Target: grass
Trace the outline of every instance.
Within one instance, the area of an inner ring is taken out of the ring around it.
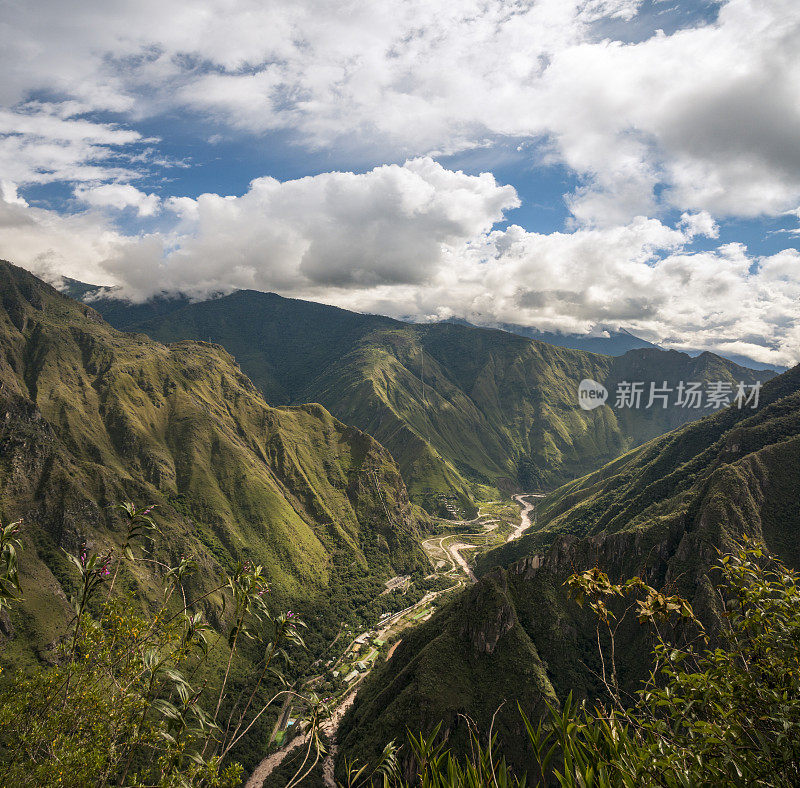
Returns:
[[[364,432],[344,425],[320,405],[272,408],[224,349],[209,343],[185,341],[167,347],[146,337],[116,332],[91,309],[62,295],[22,270],[0,262],[0,409],[6,416],[0,428],[0,517],[5,523],[24,517],[24,599],[13,622],[15,633],[0,657],[20,664],[46,658],[53,651],[55,635],[71,615],[68,601],[73,577],[62,550],[76,554],[84,543],[92,549],[121,549],[124,523],[113,506],[122,500],[156,504],[154,515],[159,531],[150,545],[150,558],[173,564],[182,553],[195,557],[200,571],[186,592],[195,597],[207,592],[210,579],[230,570],[237,561],[249,560],[266,567],[275,608],[293,606],[312,620],[308,655],[295,668],[302,673],[344,620],[358,619],[358,610],[378,594],[385,579],[426,565],[416,539],[421,512],[410,503],[401,474],[389,452]],[[128,588],[145,605],[153,605],[160,572],[155,564],[144,564]],[[219,627],[228,615],[213,595],[205,603],[207,617]],[[241,681],[247,680],[247,663],[236,668]]]
[[[231,352],[271,404],[319,402],[338,418],[371,434],[391,451],[398,463],[412,499],[432,513],[446,515],[445,501],[452,503],[458,517],[473,517],[478,501],[497,498],[497,490],[549,490],[598,467],[628,449],[700,415],[688,409],[614,411],[608,406],[587,413],[576,406],[577,382],[586,377],[605,382],[612,388],[621,379],[675,383],[679,380],[753,381],[755,373],[708,353],[694,359],[674,351],[640,350],[615,358],[554,346],[505,332],[451,324],[416,325],[253,291],[243,291],[199,304],[153,304],[156,315],[142,322],[142,310],[132,306],[127,314],[115,300],[97,303],[123,328],[141,330],[162,341],[211,338]]]

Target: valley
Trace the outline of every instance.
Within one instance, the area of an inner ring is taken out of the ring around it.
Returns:
[[[364,2],[221,0],[0,2],[0,788],[800,788],[800,0],[375,0]]]
[[[183,343],[170,347],[113,330],[91,309],[67,298],[22,270],[0,262],[0,408],[4,416],[0,440],[0,502],[4,522],[24,517],[25,559],[21,566],[21,582],[27,590],[17,609],[18,622],[3,642],[2,659],[6,669],[58,660],[59,633],[70,620],[76,580],[68,556],[88,550],[122,553],[126,532],[115,505],[130,498],[151,506],[157,530],[148,545],[149,557],[126,583],[125,591],[151,605],[157,601],[160,568],[188,555],[199,569],[184,585],[186,595],[203,598],[203,615],[222,630],[230,618],[222,595],[213,591],[213,580],[247,563],[262,565],[274,610],[289,606],[312,623],[304,652],[299,653],[291,670],[300,681],[343,624],[353,626],[390,602],[379,597],[388,576],[422,573],[427,561],[416,536],[427,526],[427,516],[411,504],[392,455],[366,434],[342,424],[318,405],[274,409],[267,405],[227,352],[204,343]],[[264,714],[240,753],[243,760],[257,756],[275,720]],[[259,656],[253,650],[232,664],[231,677],[237,687],[246,687]]]
[[[760,409],[753,411],[726,410],[645,444],[593,473],[557,489],[536,502],[536,526],[511,542],[504,542],[480,556],[474,570],[478,580],[424,624],[406,636],[389,664],[380,667],[365,683],[340,729],[340,749],[365,762],[375,759],[376,745],[406,724],[414,730],[430,730],[440,721],[450,747],[468,752],[470,735],[462,717],[466,712],[484,731],[493,722],[506,744],[504,752],[518,770],[525,767],[525,732],[519,726],[516,709],[502,703],[513,697],[535,716],[544,702],[559,703],[570,693],[590,700],[607,697],[601,676],[595,617],[568,599],[563,584],[572,573],[600,566],[616,583],[634,575],[687,599],[709,628],[719,626],[719,598],[711,568],[718,556],[747,535],[795,568],[800,566],[796,537],[800,530],[800,507],[796,494],[800,470],[800,366],[767,383]],[[647,631],[634,621],[626,621],[617,631],[618,676],[624,691],[633,692],[649,671]],[[418,688],[440,686],[435,699]]]
[[[421,542],[433,570],[425,579],[445,581],[443,589],[427,593],[417,602],[393,614],[384,614],[374,626],[353,637],[337,658],[330,660],[326,666],[337,675],[343,675],[345,684],[329,701],[330,717],[322,724],[322,731],[333,748],[340,721],[355,700],[358,689],[377,664],[390,661],[394,652],[401,643],[404,630],[429,620],[447,596],[477,581],[471,566],[459,553],[465,549],[484,550],[501,541],[505,533],[509,532],[507,540],[515,539],[531,525],[531,513],[535,507],[534,496],[514,496],[519,506],[519,523],[515,525],[512,508],[499,502],[486,503],[475,519],[460,522],[442,521],[441,525],[454,532],[447,535],[423,538]],[[292,720],[291,730],[284,725],[278,732],[279,749],[269,755],[255,768],[245,788],[260,788],[291,754],[302,752],[309,744],[308,734],[293,719],[289,704],[280,717],[285,721]],[[323,762],[325,785],[334,788],[332,760],[330,755]],[[323,678],[319,675],[310,679],[305,686],[312,685]],[[482,532],[471,532],[476,526],[482,526]],[[297,727],[301,731],[292,736]]]
[[[156,567],[189,553],[202,570],[184,589],[205,599],[202,613],[220,633],[230,615],[208,579],[244,563],[261,565],[269,585],[271,610],[290,608],[308,624],[304,650],[293,656],[286,678],[294,692],[324,697],[329,716],[320,726],[333,752],[313,765],[313,778],[331,786],[345,759],[373,761],[389,740],[442,723],[451,746],[465,753],[469,738],[460,714],[486,726],[504,700],[514,696],[534,716],[572,689],[582,697],[597,697],[585,621],[564,600],[562,586],[568,572],[600,560],[620,573],[644,572],[654,581],[675,583],[703,609],[714,607],[701,590],[710,555],[757,518],[760,536],[793,563],[798,557],[776,515],[795,468],[795,370],[773,379],[707,353],[697,357],[645,347],[614,358],[558,347],[504,332],[451,324],[414,325],[249,291],[195,304],[179,300],[147,309],[101,304],[116,321],[134,320],[137,333],[115,330],[93,309],[54,290],[22,270],[3,262],[0,371],[2,515],[25,518],[24,596],[1,656],[9,671],[57,659],[57,632],[70,617],[68,599],[75,590],[65,552],[123,550],[123,534],[112,503],[132,498],[152,505],[158,531],[148,547]],[[625,380],[657,381],[666,389],[684,378],[761,386],[763,402],[756,412],[727,407],[700,421],[701,409],[578,408],[577,383],[586,378],[604,381],[609,390]],[[306,725],[309,701],[295,698],[261,716],[237,751],[252,788],[280,788],[310,753]],[[239,693],[247,691],[258,668],[258,644],[232,663],[231,679]],[[154,605],[158,574],[144,561],[124,591]],[[631,632],[621,673],[629,687],[642,677],[641,644]],[[513,764],[521,733],[505,711],[496,718]],[[745,479],[750,497],[733,497]],[[731,536],[719,531],[723,509]]]

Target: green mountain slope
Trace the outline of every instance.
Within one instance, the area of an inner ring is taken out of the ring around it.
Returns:
[[[509,490],[549,489],[597,467],[637,444],[702,415],[702,411],[678,408],[618,411],[608,406],[587,413],[577,406],[577,384],[586,376],[611,386],[622,380],[676,384],[680,380],[747,382],[769,378],[707,353],[697,357],[654,349],[636,350],[617,358],[557,347],[502,331],[451,324],[416,325],[253,291],[241,291],[222,298],[184,306],[144,322],[136,322],[137,311],[126,319],[115,301],[113,316],[118,326],[142,331],[159,340],[209,339],[226,347],[272,404],[318,401],[337,417],[370,433],[391,451],[397,459],[413,499],[445,514],[444,500],[455,498],[462,514],[474,513],[475,484]]]
[[[547,675],[547,668],[517,612],[512,589],[505,574],[498,573],[471,588],[460,598],[426,622],[406,633],[389,661],[376,667],[359,690],[354,706],[346,715],[338,731],[339,748],[348,758],[364,763],[375,762],[383,746],[389,741],[404,742],[407,730],[429,733],[440,724],[439,734],[455,751],[470,752],[470,720],[480,721],[483,731],[487,730],[499,705],[504,702],[515,711],[517,701],[530,713],[537,716],[546,710],[545,702],[557,703],[556,694]],[[496,718],[493,730],[503,742],[523,741],[525,735],[520,714],[506,713]],[[414,770],[408,758],[401,759],[407,779],[412,780]]]
[[[359,314],[317,303],[283,298],[274,294],[251,291],[238,291],[228,296],[191,304],[184,299],[160,299],[135,305],[108,296],[89,302],[116,328],[126,331],[142,331],[161,341],[170,342],[191,339],[214,342],[223,346],[235,357],[271,404],[286,404],[299,402],[304,389],[325,368],[335,362],[376,329],[405,325],[389,318]]]
[[[101,313],[106,321],[118,328],[155,318],[192,303],[187,296],[180,294],[169,294],[157,295],[144,302],[136,304],[114,297],[115,288],[104,288],[89,284],[67,277],[60,277],[56,284],[58,290],[71,298],[87,303]]]
[[[523,697],[523,708],[536,714],[539,702],[527,699],[549,685],[559,699],[571,691],[579,697],[602,697],[595,618],[567,599],[563,583],[570,574],[598,565],[616,581],[638,574],[650,584],[687,597],[712,631],[721,612],[710,568],[718,553],[745,534],[761,540],[792,567],[800,567],[800,366],[766,384],[758,410],[730,408],[646,444],[593,473],[553,492],[538,508],[538,531],[489,554],[478,584],[412,634],[414,648],[400,648],[365,685],[341,727],[340,747],[343,754],[372,759],[389,738],[402,738],[405,729],[429,731],[439,718],[450,741],[462,747],[466,736],[464,717],[471,717],[483,731],[488,730],[494,711],[503,704],[495,722],[505,740],[505,752],[523,770],[523,740],[515,700]],[[617,634],[618,671],[623,688],[631,691],[646,674],[647,632],[632,619],[624,621]],[[492,651],[472,658],[486,631],[498,633]],[[441,685],[466,688],[441,696],[426,689]],[[499,621],[515,625],[498,629]],[[476,607],[474,599],[490,600]],[[501,562],[505,568],[486,569]]]
[[[227,352],[208,343],[182,342],[168,348],[142,335],[124,334],[108,326],[94,310],[64,296],[21,269],[0,262],[0,516],[4,523],[23,516],[25,537],[23,623],[4,651],[4,658],[19,659],[50,655],[54,635],[68,613],[66,600],[73,578],[61,547],[76,553],[84,542],[96,548],[119,547],[121,522],[112,505],[123,500],[157,504],[155,514],[160,530],[153,547],[153,558],[175,561],[182,553],[193,555],[200,564],[197,592],[241,559],[265,565],[276,606],[291,604],[307,612],[318,625],[309,636],[312,648],[332,638],[357,597],[380,586],[386,578],[420,565],[416,518],[398,468],[388,451],[364,432],[341,423],[319,405],[270,408]],[[134,590],[146,600],[152,592],[153,576],[140,567]],[[213,622],[224,614],[211,597],[208,612]]]

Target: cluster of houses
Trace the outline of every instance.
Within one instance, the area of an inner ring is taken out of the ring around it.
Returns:
[[[407,587],[411,579],[410,575],[403,575],[399,576],[396,576],[385,582],[386,590],[381,594],[385,594],[402,587]]]
[[[369,632],[365,632],[355,638],[348,655],[355,659],[363,649],[367,652],[363,658],[354,660],[351,664],[351,670],[343,677],[343,681],[347,684],[351,684],[363,673],[368,671],[380,652],[381,647],[385,645],[385,641],[379,638],[375,637]],[[341,671],[335,669],[333,672],[334,677],[341,675]]]

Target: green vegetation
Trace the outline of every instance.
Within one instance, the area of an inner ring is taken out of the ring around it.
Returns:
[[[800,575],[748,540],[732,553],[720,556],[713,569],[724,617],[713,638],[686,599],[662,593],[637,576],[617,585],[596,568],[569,576],[566,584],[579,606],[587,600],[597,626],[605,694],[595,706],[574,702],[571,692],[561,706],[551,696],[516,696],[514,705],[524,741],[522,756],[507,757],[509,731],[497,724],[498,706],[486,730],[468,719],[469,749],[461,748],[439,721],[425,735],[408,732],[406,746],[387,743],[371,766],[345,757],[338,768],[340,788],[482,788],[554,784],[563,788],[719,785],[794,787],[800,774]],[[233,788],[241,783],[242,768],[232,757],[237,744],[269,706],[289,694],[303,711],[308,740],[280,774],[285,787],[315,784],[321,779],[320,760],[327,750],[319,725],[330,711],[315,693],[302,694],[286,687],[283,677],[290,647],[303,648],[302,622],[291,612],[273,616],[265,600],[269,590],[261,566],[241,565],[214,586],[227,599],[231,611],[226,631],[217,635],[204,620],[199,599],[187,601],[186,582],[197,567],[188,559],[165,569],[161,602],[151,614],[136,613],[134,603],[114,595],[114,586],[146,559],[139,547],[156,528],[149,512],[125,504],[126,534],[120,554],[85,552],[68,557],[77,574],[71,625],[61,644],[58,665],[11,671],[0,697],[0,780],[14,786],[159,786],[163,788]],[[647,625],[651,643],[649,672],[642,686],[630,695],[618,679],[618,631],[626,617]],[[0,529],[0,589],[18,589],[19,523]],[[229,682],[231,666],[246,637],[261,644],[257,678],[235,694]],[[209,656],[219,649],[225,670],[218,675]],[[16,592],[3,594],[4,608],[17,604]],[[493,646],[484,634],[483,647],[490,654]]]
[[[150,306],[155,316],[143,320],[141,306],[131,305],[128,312],[113,298],[94,302],[119,329],[144,332],[163,342],[191,339],[218,342],[232,354],[271,404],[318,402],[343,421],[369,433],[390,450],[398,463],[412,499],[440,517],[473,518],[477,499],[498,497],[498,490],[547,490],[596,468],[630,448],[701,415],[702,411],[679,408],[615,411],[606,406],[587,413],[576,406],[578,381],[586,377],[607,383],[611,390],[621,380],[676,384],[680,380],[743,382],[769,378],[771,373],[756,373],[706,352],[696,359],[681,353],[650,349],[634,350],[619,359],[558,347],[502,331],[452,324],[411,325],[379,316],[358,314],[328,306],[251,291],[240,291],[225,297],[189,305],[177,299],[172,311],[164,301]]]
[[[544,714],[547,700],[555,702],[556,696],[535,646],[518,620],[503,576],[474,586],[427,621],[406,632],[390,661],[378,666],[365,682],[352,709],[343,719],[338,736],[341,752],[349,759],[363,763],[374,762],[387,742],[404,738],[406,730],[429,731],[440,725],[440,734],[457,754],[469,752],[471,737],[470,723],[463,713],[487,730],[502,698],[515,698],[526,708]],[[495,730],[508,746],[521,745],[525,732],[517,715],[498,718]]]
[[[272,613],[290,607],[308,622],[307,651],[297,655],[291,669],[291,680],[302,681],[343,625],[373,617],[370,607],[388,578],[427,566],[417,538],[422,513],[410,504],[400,473],[390,454],[367,434],[341,423],[319,405],[271,408],[224,350],[206,343],[182,342],[168,348],[141,335],[122,334],[107,325],[93,309],[64,296],[21,269],[0,262],[0,516],[6,523],[24,518],[23,540],[26,558],[18,573],[25,592],[13,622],[0,613],[0,661],[8,670],[58,660],[60,638],[73,612],[68,600],[76,591],[74,568],[63,550],[121,554],[127,533],[125,515],[113,505],[118,500],[152,501],[156,530],[146,535],[148,557],[119,579],[114,592],[136,599],[143,616],[159,605],[164,566],[175,566],[185,555],[197,563],[197,570],[186,582],[187,596],[200,599],[203,616],[220,632],[229,625],[222,595],[211,592],[213,579],[247,562],[263,567]],[[238,755],[247,768],[262,755],[274,718],[265,713]],[[230,684],[237,692],[252,679],[257,650],[244,649],[231,668]]]
[[[726,618],[710,570],[719,551],[728,552],[747,533],[791,567],[800,567],[800,504],[796,494],[800,468],[800,367],[766,383],[758,410],[729,409],[651,441],[592,474],[558,489],[538,503],[537,531],[488,553],[479,562],[480,582],[407,636],[390,661],[369,678],[342,726],[342,754],[373,763],[387,741],[404,738],[405,730],[430,731],[439,720],[454,754],[469,753],[469,718],[486,731],[493,721],[504,743],[503,754],[511,767],[524,768],[527,736],[513,705],[514,698],[531,696],[528,714],[537,721],[537,702],[555,698],[563,703],[571,692],[579,702],[606,696],[597,647],[598,634],[594,617],[569,603],[563,585],[571,575],[597,566],[613,578],[639,576],[653,586],[686,598],[709,633],[716,637]],[[617,633],[618,679],[622,693],[633,693],[650,674],[648,634],[629,619],[622,622]],[[608,635],[600,632],[601,642],[608,648]]]
[[[310,626],[281,673],[294,692],[340,693],[345,685],[332,666],[375,662],[337,733],[339,778],[356,783],[379,773],[348,774],[348,762],[380,764],[390,785],[422,771],[425,785],[512,784],[554,745],[548,769],[609,785],[648,784],[650,773],[624,770],[640,755],[674,768],[674,784],[692,784],[687,740],[637,697],[643,685],[652,704],[670,700],[657,694],[674,682],[691,702],[697,664],[720,685],[696,685],[709,696],[728,683],[750,701],[728,672],[725,653],[747,660],[755,633],[745,643],[711,570],[719,551],[730,552],[747,532],[791,567],[800,566],[800,512],[795,492],[800,470],[800,369],[768,382],[757,411],[730,409],[681,427],[695,410],[581,411],[574,402],[577,382],[586,376],[613,385],[618,380],[753,380],[753,374],[707,353],[697,358],[645,348],[615,359],[549,346],[501,332],[445,324],[416,326],[257,293],[241,293],[201,304],[154,304],[143,327],[174,346],[110,328],[93,309],[58,293],[18,268],[0,262],[0,519],[25,524],[0,531],[0,693],[7,732],[0,732],[0,757],[13,752],[8,779],[54,782],[59,768],[73,781],[85,761],[89,784],[195,784],[230,784],[264,755],[280,711],[267,703],[282,686],[272,674],[283,610],[290,608]],[[507,526],[478,534],[487,518],[508,519],[508,501],[486,504],[475,524],[433,522],[414,502],[450,520],[476,515],[475,499],[501,498],[500,491],[549,488],[567,482],[538,503],[535,531],[479,559],[479,583],[406,614],[423,622],[405,632],[388,662],[387,644],[343,652],[360,631],[454,582],[453,576],[432,576],[419,539],[434,556],[443,537],[501,543]],[[625,613],[628,591],[640,594],[635,604],[677,605],[683,623],[656,636]],[[707,729],[718,749],[704,753],[701,768],[722,770],[731,736],[699,712],[692,738]],[[322,751],[315,736],[296,758],[319,782]],[[578,573],[595,611],[570,603],[563,584]],[[765,575],[775,597],[792,573],[780,567]],[[773,756],[789,776],[795,752],[788,746]],[[147,513],[113,505],[118,500],[153,501]],[[759,645],[789,666],[792,655],[766,640]],[[397,752],[386,743],[405,739],[407,729],[425,733]],[[288,758],[275,779],[287,781],[297,769]],[[227,352],[207,339],[223,343],[253,377],[255,386]],[[686,660],[664,664],[667,644]],[[298,698],[298,706],[315,716],[321,708]],[[779,721],[793,732],[793,705]],[[740,586],[722,567],[733,599]],[[760,735],[773,746],[770,716]],[[682,636],[709,636],[702,649]],[[559,720],[577,734],[566,738],[557,731]],[[574,481],[566,481],[610,459],[604,467]],[[741,555],[729,567],[758,563]],[[791,700],[795,686],[774,685]],[[625,587],[608,578],[639,577]],[[104,702],[114,707],[104,728]],[[269,406],[311,400],[322,404]],[[383,594],[393,576],[399,588]]]
[[[800,780],[800,618],[800,576],[753,545],[746,545],[717,561],[718,587],[727,613],[713,643],[687,600],[662,594],[636,576],[623,584],[613,584],[605,574],[594,569],[571,577],[569,583],[578,600],[588,599],[599,626],[612,638],[603,662],[604,702],[594,706],[576,703],[569,695],[561,708],[551,703],[543,720],[531,722],[524,702],[518,702],[515,710],[525,731],[525,768],[513,769],[505,758],[505,740],[493,724],[482,731],[472,728],[470,755],[462,756],[444,742],[439,724],[427,736],[409,733],[406,747],[387,746],[371,768],[348,761],[342,766],[342,784],[348,788],[377,784],[399,788],[470,788],[543,784],[574,788],[638,788],[642,786],[796,786]],[[651,670],[644,684],[631,696],[622,695],[616,677],[614,635],[623,616],[637,617],[652,632]],[[615,603],[623,605],[618,617],[609,608]]]
[[[313,695],[304,696],[281,686],[289,646],[302,647],[301,629],[305,626],[291,611],[273,617],[264,596],[270,590],[261,567],[241,563],[213,589],[229,602],[231,613],[226,631],[215,637],[196,599],[187,601],[186,582],[197,566],[185,557],[175,566],[165,566],[161,603],[150,615],[136,612],[132,602],[113,594],[115,585],[148,559],[136,554],[143,535],[157,528],[148,513],[128,504],[123,507],[129,526],[121,552],[66,554],[76,570],[77,587],[71,603],[75,615],[60,645],[57,666],[14,671],[5,677],[5,689],[0,695],[0,778],[5,786],[102,786],[113,785],[212,788],[239,786],[243,768],[229,756],[271,704],[290,694],[308,712],[311,731],[325,706]],[[246,638],[262,642],[255,680],[235,696],[230,686],[231,667]],[[19,586],[13,552],[18,523],[2,530],[3,561],[0,565],[0,588]],[[218,675],[211,658],[215,651],[222,651],[223,674]]]

